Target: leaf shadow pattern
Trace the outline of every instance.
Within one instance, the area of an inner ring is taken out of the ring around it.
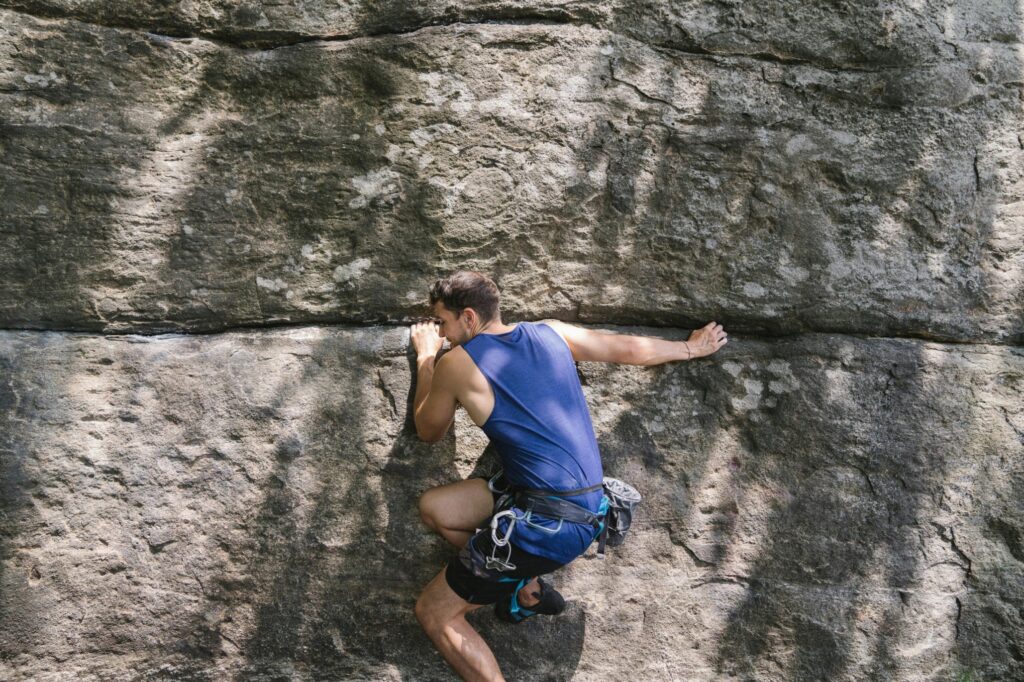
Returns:
[[[915,496],[894,494],[906,485],[927,489],[943,483],[943,457],[929,456],[929,468],[916,465],[927,451],[919,428],[934,418],[921,385],[922,368],[911,344],[878,353],[890,367],[889,376],[880,376],[869,367],[847,367],[821,343],[822,354],[811,361],[798,393],[786,394],[772,411],[777,415],[798,414],[822,421],[816,428],[798,433],[784,423],[747,424],[746,431],[760,455],[779,466],[772,474],[790,498],[773,511],[765,526],[772,532],[760,556],[749,567],[745,596],[733,607],[719,645],[716,663],[724,673],[743,675],[758,674],[776,664],[790,679],[838,678],[853,672],[859,591],[868,588],[880,562],[889,574],[882,589],[896,591],[912,580],[917,565],[915,527],[921,514]],[[892,608],[892,591],[887,606],[885,598],[868,608]],[[800,361],[788,352],[780,359],[793,365]],[[829,406],[824,415],[811,406]],[[790,658],[781,659],[781,651],[791,651]]]
[[[49,30],[45,21],[12,12],[4,29],[11,73],[49,73],[55,76],[42,86],[5,88],[0,163],[6,181],[0,189],[0,249],[5,253],[0,314],[4,327],[102,329],[108,317],[116,314],[116,304],[106,295],[108,291],[136,287],[145,279],[132,267],[120,267],[112,255],[122,247],[120,231],[146,190],[127,186],[123,179],[144,173],[145,155],[138,153],[138,126],[126,120],[125,110],[135,104],[138,90],[132,90],[117,102],[124,109],[114,111],[102,93],[115,88],[127,63],[132,63],[138,79],[158,81],[172,73],[174,66],[153,56],[150,41],[132,32],[109,32],[72,21],[60,31]],[[92,47],[103,39],[109,51],[105,59],[97,59]],[[97,285],[91,271],[100,264],[104,285]]]
[[[607,165],[612,190],[605,203],[615,229],[596,234],[603,246],[624,254],[623,268],[655,279],[663,262],[668,267],[694,235],[709,239],[693,248],[694,257],[707,261],[710,281],[730,293],[729,318],[699,302],[690,311],[753,330],[849,329],[829,278],[837,257],[818,236],[821,224],[832,225],[839,246],[850,254],[884,227],[858,218],[856,203],[834,203],[849,182],[878,188],[874,207],[901,217],[909,227],[905,253],[884,247],[871,257],[889,273],[922,252],[944,272],[955,272],[960,258],[982,266],[985,258],[977,246],[992,241],[991,212],[967,185],[974,144],[984,143],[989,130],[974,131],[966,142],[953,122],[916,126],[912,122],[929,120],[936,99],[955,110],[959,102],[899,87],[899,72],[867,77],[862,87],[880,87],[888,94],[883,102],[850,109],[851,93],[842,87],[805,89],[773,65],[782,94],[767,94],[762,111],[736,112],[764,96],[773,86],[755,83],[756,96],[743,104],[723,85],[708,89],[706,100],[683,112],[676,103],[689,101],[676,87],[674,72],[650,73],[632,47],[612,41],[606,83],[624,82],[648,102],[656,97],[677,111],[655,106],[657,118],[635,114],[633,130],[618,130],[609,122],[593,140],[595,160],[610,152],[630,166]],[[807,679],[846,674],[865,643],[855,627],[857,603],[849,589],[868,580],[878,562],[885,566],[890,599],[925,569],[911,550],[931,511],[916,492],[890,505],[857,502],[851,510],[842,507],[863,494],[867,500],[904,489],[936,491],[950,474],[951,448],[937,440],[928,451],[930,470],[918,468],[920,435],[912,425],[936,421],[926,405],[938,390],[925,384],[920,345],[911,344],[889,354],[893,382],[902,389],[899,402],[883,412],[855,393],[877,387],[878,377],[845,380],[853,387],[842,397],[854,414],[837,414],[838,429],[822,419],[824,432],[837,436],[831,443],[795,424],[792,447],[807,454],[805,463],[785,463],[786,449],[773,451],[780,470],[771,474],[793,500],[771,516],[762,560],[755,563],[748,581],[750,596],[737,608],[719,646],[719,671],[745,676],[764,672],[760,665],[777,665],[789,675]],[[788,167],[779,166],[794,139],[827,140],[829,127],[846,122],[871,139],[871,155],[888,162],[883,181],[836,172],[839,159],[817,154],[788,159]],[[724,151],[730,176],[714,204],[728,209],[706,225],[730,227],[725,234],[672,234],[691,217],[691,208],[670,209],[674,196],[688,198],[699,182],[677,169],[670,150],[694,161],[687,168],[721,160],[715,150]],[[796,290],[797,308],[781,298],[763,302],[777,318],[759,320],[740,284],[752,280],[764,257],[785,263],[792,257],[811,272],[799,285],[780,280],[767,289]],[[932,335],[934,309],[911,296],[899,306],[904,318],[884,310],[872,312],[854,324],[881,334],[899,331],[909,318],[917,334]],[[613,428],[604,450],[640,448],[642,460],[654,449],[628,414]],[[977,279],[983,268],[974,266],[966,279],[935,286],[981,307],[986,296]],[[737,442],[749,451],[764,450],[769,428],[740,422],[733,425]],[[786,586],[810,583],[845,595],[833,612]],[[854,545],[861,536],[872,554],[841,543],[831,548],[815,547],[806,530],[816,526]],[[712,567],[728,553],[728,543],[714,541],[704,554],[687,549],[699,566]],[[653,158],[654,191],[640,198],[635,183],[644,156]],[[791,194],[788,208],[765,198],[762,177]],[[943,170],[933,174],[928,150],[938,143],[955,151],[938,163]],[[942,234],[961,222],[974,222],[977,239]],[[985,112],[985,97],[1002,100],[1015,96],[996,87],[972,102]],[[868,412],[875,419],[876,431],[865,433],[855,415]],[[810,383],[820,400],[833,397],[820,377]],[[715,63],[747,68],[747,58],[713,58]],[[789,659],[774,661],[775,652],[797,639]],[[922,220],[924,206],[942,206],[933,223]],[[867,451],[864,441],[886,446],[884,454]],[[948,630],[952,599],[941,610]],[[718,253],[741,251],[744,257],[723,259]],[[723,414],[736,410],[719,394]],[[955,333],[970,334],[976,322],[955,329]],[[908,212],[899,192],[909,193],[912,210]],[[762,392],[771,382],[748,379]],[[881,670],[892,670],[896,662],[879,660]],[[821,192],[811,177],[829,179]],[[685,316],[657,321],[685,324]],[[965,568],[955,551],[949,563]],[[789,117],[769,124],[782,110]],[[862,286],[846,276],[844,286]],[[737,130],[749,145],[738,146]],[[584,305],[584,318],[596,309]],[[847,121],[834,113],[845,108]]]
[[[171,140],[198,128],[204,145],[191,163],[190,179],[169,219],[181,225],[169,237],[153,281],[171,289],[170,324],[197,329],[217,328],[228,322],[239,324],[288,322],[295,314],[310,322],[355,318],[366,324],[388,316],[380,311],[378,275],[358,276],[359,264],[385,257],[393,270],[430,277],[442,224],[437,207],[444,202],[438,190],[413,167],[393,166],[389,157],[385,125],[393,125],[401,100],[416,97],[422,84],[409,79],[416,67],[416,50],[403,50],[399,39],[382,38],[370,44],[352,43],[339,50],[318,43],[251,52],[221,49],[208,56],[190,100],[162,124],[159,134]],[[378,194],[367,199],[356,192],[354,175],[384,183]],[[283,182],[278,169],[284,162],[299,179],[297,188]],[[139,290],[137,307],[146,308],[148,298],[162,295],[160,291]],[[223,263],[231,262],[230,285],[225,287]]]
[[[383,674],[420,679],[447,679],[451,674],[415,621],[412,608],[419,591],[453,552],[419,523],[417,496],[429,485],[450,482],[455,476],[453,435],[434,447],[417,442],[410,415],[414,387],[400,376],[414,372],[413,358],[404,353],[381,358],[377,377],[359,361],[352,364],[350,385],[363,387],[339,406],[324,405],[306,420],[305,432],[280,440],[278,462],[263,484],[263,501],[253,517],[253,562],[247,572],[257,597],[250,636],[241,645],[245,660],[236,669],[236,678],[285,678],[299,670],[318,676],[377,677]],[[569,679],[582,646],[582,617],[536,630],[538,642],[557,632],[560,644],[543,644],[553,654],[536,660],[482,619],[483,634],[496,638],[498,658],[527,679]],[[311,499],[304,500],[296,465],[314,472],[319,482]],[[229,612],[240,612],[246,595],[207,589],[224,599]],[[408,385],[404,416],[399,415],[389,396]],[[331,358],[344,354],[344,346],[326,343],[317,352]],[[386,452],[378,447],[387,439],[375,429],[398,436]],[[566,643],[576,642],[576,658],[565,657]],[[346,442],[339,451],[328,451],[324,444]],[[337,459],[342,451],[347,462]]]
[[[967,565],[926,520],[935,511],[926,501],[939,494],[951,472],[942,465],[951,435],[941,419],[966,412],[964,396],[948,390],[948,375],[930,383],[923,378],[935,367],[919,357],[921,342],[893,341],[864,342],[849,338],[810,335],[771,343],[738,337],[713,360],[653,370],[653,379],[636,386],[635,371],[586,367],[589,385],[627,386],[619,398],[627,407],[598,430],[607,473],[633,482],[646,498],[634,522],[639,548],[627,546],[603,585],[614,595],[618,571],[665,563],[664,586],[679,604],[714,604],[701,629],[699,654],[718,674],[815,679],[891,671],[893,663],[861,654],[883,630],[866,613],[903,614],[902,593],[962,590]],[[684,609],[642,603],[645,624],[638,644],[665,636],[664,627],[691,629]],[[955,610],[952,596],[924,601],[931,627],[952,631]],[[931,561],[943,564],[939,574],[925,574],[918,555],[923,545]],[[662,533],[682,552],[666,555],[658,539]],[[711,674],[698,668],[670,673],[651,668],[651,675]]]

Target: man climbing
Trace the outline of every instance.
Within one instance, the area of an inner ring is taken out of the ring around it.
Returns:
[[[601,332],[554,321],[503,324],[500,316],[498,287],[479,272],[460,271],[434,283],[429,292],[430,305],[439,321],[413,324],[410,339],[417,356],[417,386],[413,404],[418,437],[432,443],[445,437],[460,403],[495,445],[503,465],[502,479],[469,479],[430,489],[420,499],[420,512],[424,523],[462,551],[434,578],[419,597],[415,610],[419,622],[449,664],[466,680],[502,680],[500,669],[489,647],[465,619],[466,613],[492,603],[499,618],[515,623],[536,614],[556,615],[564,609],[564,599],[541,577],[568,563],[588,549],[600,527],[602,466],[593,427],[574,363],[581,360],[650,366],[712,355],[728,341],[722,326],[711,321],[682,342]],[[537,491],[553,508],[544,514],[528,514],[517,504],[521,499],[501,495],[505,488],[520,492]],[[437,359],[444,337],[452,349]]]

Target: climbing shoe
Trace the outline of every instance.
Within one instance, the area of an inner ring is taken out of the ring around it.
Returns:
[[[561,594],[552,586],[542,579],[538,578],[539,590],[532,593],[539,601],[528,608],[521,606],[518,602],[518,593],[530,580],[521,581],[510,595],[499,600],[495,605],[495,612],[498,618],[510,623],[519,623],[526,619],[539,614],[546,615],[557,615],[563,612],[565,608],[565,601]]]

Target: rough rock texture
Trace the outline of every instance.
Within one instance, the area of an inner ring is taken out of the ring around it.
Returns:
[[[415,500],[425,487],[470,474],[485,443],[463,412],[453,435],[433,446],[418,441],[408,419],[411,358],[404,329],[366,327],[359,329],[310,328],[207,336],[111,337],[24,332],[0,334],[0,431],[3,435],[0,654],[4,680],[101,675],[210,679],[288,676],[353,679],[445,679],[449,675],[414,622],[411,603],[449,552],[418,523]],[[967,669],[989,680],[1024,676],[1020,650],[1024,603],[1024,459],[1024,354],[1015,349],[809,335],[770,343],[741,338],[713,359],[653,368],[579,366],[608,471],[636,484],[647,497],[631,540],[603,562],[587,557],[555,577],[574,603],[565,617],[516,630],[515,638],[487,612],[475,618],[514,679],[706,679],[731,673],[745,679],[950,679]]]
[[[1021,103],[1022,69],[1018,14],[928,6],[936,26],[902,11],[875,18],[850,11],[813,24],[820,12],[758,14],[745,40],[711,32],[689,47],[755,56],[721,56],[665,48],[687,43],[653,5],[624,33],[582,24],[457,24],[392,35],[254,50],[0,10],[2,38],[0,171],[5,177],[0,217],[0,321],[9,327],[123,330],[211,329],[279,322],[393,320],[419,312],[424,280],[457,266],[475,266],[497,276],[512,316],[679,325],[717,317],[746,332],[845,331],[971,341],[1019,342],[1024,336]],[[234,13],[186,2],[175,6],[181,30],[218,13],[210,31],[244,31]],[[315,11],[301,32],[350,34],[357,29]],[[74,3],[74,15],[103,20],[100,3]],[[161,12],[139,3],[137,21],[162,27]],[[804,23],[767,39],[785,16]],[[266,29],[276,36],[291,15],[283,14]]]
[[[646,498],[630,543],[603,562],[584,558],[555,578],[573,602],[566,616],[509,631],[483,611],[473,616],[512,679],[1024,680],[1024,15],[1019,3],[921,0],[873,4],[841,2],[345,2],[0,0],[0,679],[451,679],[412,617],[415,595],[451,553],[417,523],[416,496],[427,487],[489,469],[485,437],[460,413],[454,433],[435,446],[418,442],[409,418],[413,368],[402,323],[422,312],[426,286],[437,275],[468,265],[494,274],[503,290],[506,321],[550,317],[683,339],[683,328],[715,318],[732,332],[730,346],[713,358],[650,369],[580,365],[607,469],[638,486]]]

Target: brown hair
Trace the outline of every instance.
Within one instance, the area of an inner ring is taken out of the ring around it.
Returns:
[[[432,308],[439,300],[446,308],[458,317],[466,308],[472,308],[485,324],[499,317],[500,293],[496,284],[488,276],[476,271],[460,270],[436,281],[431,287],[429,293],[429,301]]]

